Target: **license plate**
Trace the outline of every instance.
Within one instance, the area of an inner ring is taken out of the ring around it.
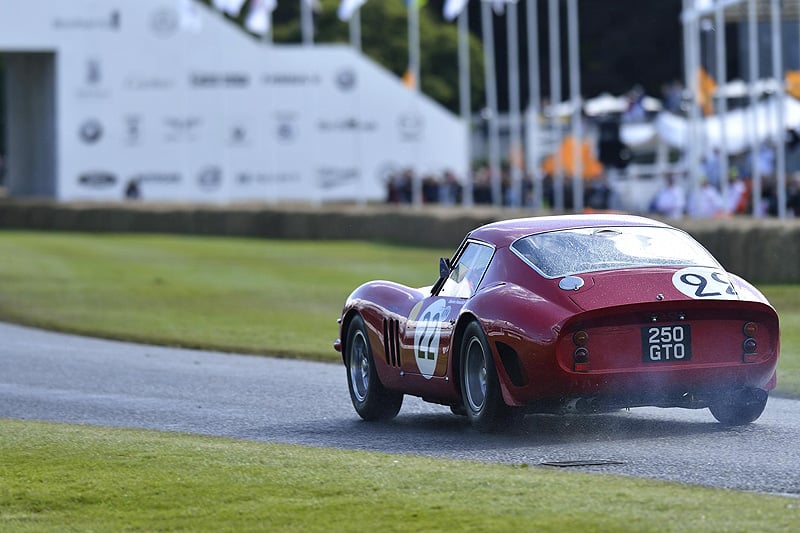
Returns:
[[[648,363],[687,361],[691,359],[691,332],[689,324],[671,325],[649,326],[642,328],[642,361]]]

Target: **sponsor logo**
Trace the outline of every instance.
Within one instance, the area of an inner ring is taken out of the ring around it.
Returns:
[[[138,115],[129,115],[124,117],[125,127],[125,143],[128,145],[139,145],[141,134],[141,127],[142,117]]]
[[[116,184],[117,178],[114,174],[104,171],[88,171],[79,175],[78,180],[78,184],[85,187],[94,188],[107,188]]]
[[[209,191],[218,189],[222,183],[222,169],[218,166],[209,166],[202,169],[197,176],[197,182],[201,189]]]
[[[245,88],[249,86],[250,82],[250,76],[245,73],[214,73],[201,72],[190,74],[189,80],[190,86],[197,88]]]
[[[332,167],[322,167],[317,169],[316,174],[316,181],[320,188],[328,190],[356,181],[361,177],[361,170],[357,167],[342,168]]]
[[[57,30],[80,30],[84,31],[97,30],[110,30],[115,31],[120,29],[121,25],[121,15],[118,10],[114,10],[108,16],[102,17],[83,17],[79,16],[69,17],[56,17],[52,22],[52,27]]]
[[[318,124],[319,130],[324,132],[339,131],[363,131],[367,132],[377,130],[377,122],[369,120],[360,120],[354,117],[349,118],[333,120],[321,120]]]
[[[95,144],[102,138],[103,132],[102,124],[96,119],[88,119],[79,127],[79,138],[86,144]]]
[[[177,30],[179,26],[179,16],[176,10],[169,8],[160,8],[153,13],[150,18],[150,27],[154,34],[159,37],[164,38],[172,36]]]
[[[290,112],[280,112],[276,114],[276,120],[277,122],[275,130],[276,137],[279,142],[286,144],[293,142],[295,139],[297,134],[296,115]]]
[[[83,98],[102,98],[109,96],[109,91],[102,86],[102,67],[99,58],[88,58],[85,63],[84,78],[84,84],[78,91],[78,97]]]
[[[166,140],[170,142],[188,142],[196,140],[197,136],[197,131],[202,123],[200,117],[168,117],[163,121],[167,129],[166,136]]]
[[[144,183],[167,184],[167,185],[180,183],[182,180],[181,176],[179,172],[142,172],[132,175],[128,180],[142,184]]]
[[[420,115],[411,113],[407,113],[399,117],[397,122],[400,136],[403,141],[415,141],[420,139],[424,130],[424,118]]]
[[[235,124],[230,128],[228,140],[230,145],[235,146],[244,146],[249,144],[249,137],[247,128],[241,124]]]
[[[281,184],[298,182],[302,179],[299,173],[290,171],[280,172],[251,172],[243,171],[236,174],[236,182],[241,185],[262,185]]]
[[[355,88],[357,82],[356,73],[354,69],[350,68],[345,68],[336,73],[335,78],[335,83],[338,88],[342,91],[349,91]]]
[[[320,75],[314,74],[288,73],[268,73],[261,76],[261,83],[269,86],[286,87],[294,87],[312,85],[320,85],[322,80]]]
[[[102,77],[101,66],[100,61],[96,58],[89,58],[86,63],[86,70],[85,83],[90,86],[96,86],[100,84]]]
[[[159,90],[170,89],[175,85],[173,80],[151,76],[144,76],[140,77],[129,77],[124,80],[123,87],[127,90],[139,91],[146,90]]]

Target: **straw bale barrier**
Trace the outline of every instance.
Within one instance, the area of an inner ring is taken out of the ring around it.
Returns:
[[[140,232],[287,239],[304,239],[367,240],[453,249],[470,229],[495,220],[531,215],[529,211],[515,211],[480,208],[469,209],[433,207],[420,209],[389,206],[335,206],[315,207],[305,206],[238,205],[234,206],[136,203],[60,203],[48,201],[5,199],[0,201],[0,229],[94,232]],[[690,233],[716,256],[726,269],[751,281],[762,283],[800,283],[800,220],[733,218],[726,219],[669,221]]]

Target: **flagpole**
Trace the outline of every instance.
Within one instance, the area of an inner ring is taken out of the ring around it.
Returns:
[[[553,152],[554,162],[553,191],[553,210],[558,211],[564,211],[564,177],[560,154],[561,149],[562,135],[557,109],[561,99],[560,31],[559,0],[549,0],[548,12],[549,18],[549,47],[550,69],[550,119],[551,133],[555,138],[555,148]]]
[[[580,90],[581,86],[579,58],[579,37],[577,0],[568,0],[567,7],[570,80],[570,99],[573,106],[571,130],[573,141],[573,208],[575,212],[582,212],[584,207],[583,196],[583,183],[582,138],[583,134],[582,127],[582,116],[581,112],[582,106]]]
[[[528,173],[532,176],[534,191],[533,196],[534,208],[542,209],[543,201],[542,174],[539,162],[540,156],[540,140],[539,120],[541,104],[538,19],[538,0],[528,0],[527,7],[527,28],[529,96],[528,114],[530,119],[528,133],[530,137],[528,142],[529,152],[526,158]]]
[[[362,50],[361,37],[361,29],[360,12],[360,8],[354,11],[351,18],[349,22],[350,38],[351,46],[360,52]]]
[[[482,34],[484,52],[484,70],[488,113],[489,155],[489,161],[492,196],[492,203],[496,206],[502,206],[502,187],[501,178],[498,118],[496,78],[494,54],[493,14],[490,4],[485,1],[481,1],[481,12]]]
[[[411,78],[412,89],[414,93],[414,105],[416,105],[420,84],[419,76],[420,72],[419,63],[420,53],[419,30],[419,7],[418,0],[406,0],[407,4],[409,63],[408,68]],[[419,172],[419,168],[414,168],[413,177],[412,190],[413,204],[418,207],[422,205],[423,201],[422,194],[422,177]]]
[[[516,207],[521,207],[523,192],[521,163],[518,158],[521,141],[519,67],[519,47],[517,6],[516,2],[512,2],[507,5],[506,15],[508,58],[509,112],[510,145],[509,150],[509,167],[511,174],[511,206]]]
[[[758,130],[758,123],[756,111],[758,96],[755,86],[759,76],[759,59],[757,17],[755,0],[748,0],[747,7],[748,30],[749,82],[750,111],[752,121],[751,154],[751,178],[752,186],[751,193],[753,216],[760,218],[763,214],[760,206],[762,189],[761,172],[758,154],[759,149]]]
[[[313,16],[309,0],[299,0],[300,4],[301,14],[302,36],[304,45],[312,45],[314,40]]]
[[[459,91],[460,113],[465,130],[466,142],[466,165],[463,180],[462,202],[465,207],[473,207],[473,188],[472,165],[471,140],[472,129],[471,110],[469,47],[469,31],[468,10],[466,6],[458,16],[458,49],[459,71]]]
[[[785,100],[785,86],[783,70],[782,36],[781,11],[780,0],[771,0],[772,48],[773,78],[776,82],[777,130],[774,137],[776,155],[777,201],[777,214],[780,219],[786,219],[786,160],[784,136],[786,131]]]
[[[722,89],[727,85],[726,48],[726,31],[724,17],[724,4],[718,0],[715,5],[715,11],[714,15],[715,26],[716,67],[717,89],[717,114],[719,118],[720,130],[720,190],[724,199],[728,199],[729,152],[726,127],[727,117],[727,97]]]

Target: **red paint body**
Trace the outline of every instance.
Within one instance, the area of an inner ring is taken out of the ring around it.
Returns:
[[[364,319],[378,376],[384,387],[447,405],[458,405],[462,401],[459,380],[460,335],[468,321],[478,320],[489,341],[504,400],[509,405],[527,407],[529,411],[560,411],[576,399],[591,399],[600,409],[647,405],[705,408],[711,399],[740,388],[774,389],[779,346],[778,316],[760,292],[741,278],[726,273],[738,299],[695,299],[678,290],[671,279],[681,266],[664,266],[600,271],[577,274],[585,283],[577,290],[560,289],[559,278],[547,279],[508,248],[515,240],[532,234],[568,228],[640,226],[669,227],[639,216],[579,216],[530,218],[489,224],[471,232],[454,256],[455,260],[469,240],[493,245],[494,254],[476,293],[468,298],[445,297],[387,281],[371,281],[353,291],[343,309],[340,339],[344,339],[350,319],[358,312]],[[448,315],[440,322],[435,372],[429,378],[422,374],[416,359],[415,342],[421,322],[409,318],[420,301],[423,307],[442,298]],[[691,360],[645,362],[645,356],[660,356],[661,347],[644,346],[643,337],[680,336],[690,330]],[[580,330],[588,334],[586,365],[576,364],[574,333]],[[757,351],[745,355],[743,325],[754,322]],[[345,348],[339,340],[336,349]]]

